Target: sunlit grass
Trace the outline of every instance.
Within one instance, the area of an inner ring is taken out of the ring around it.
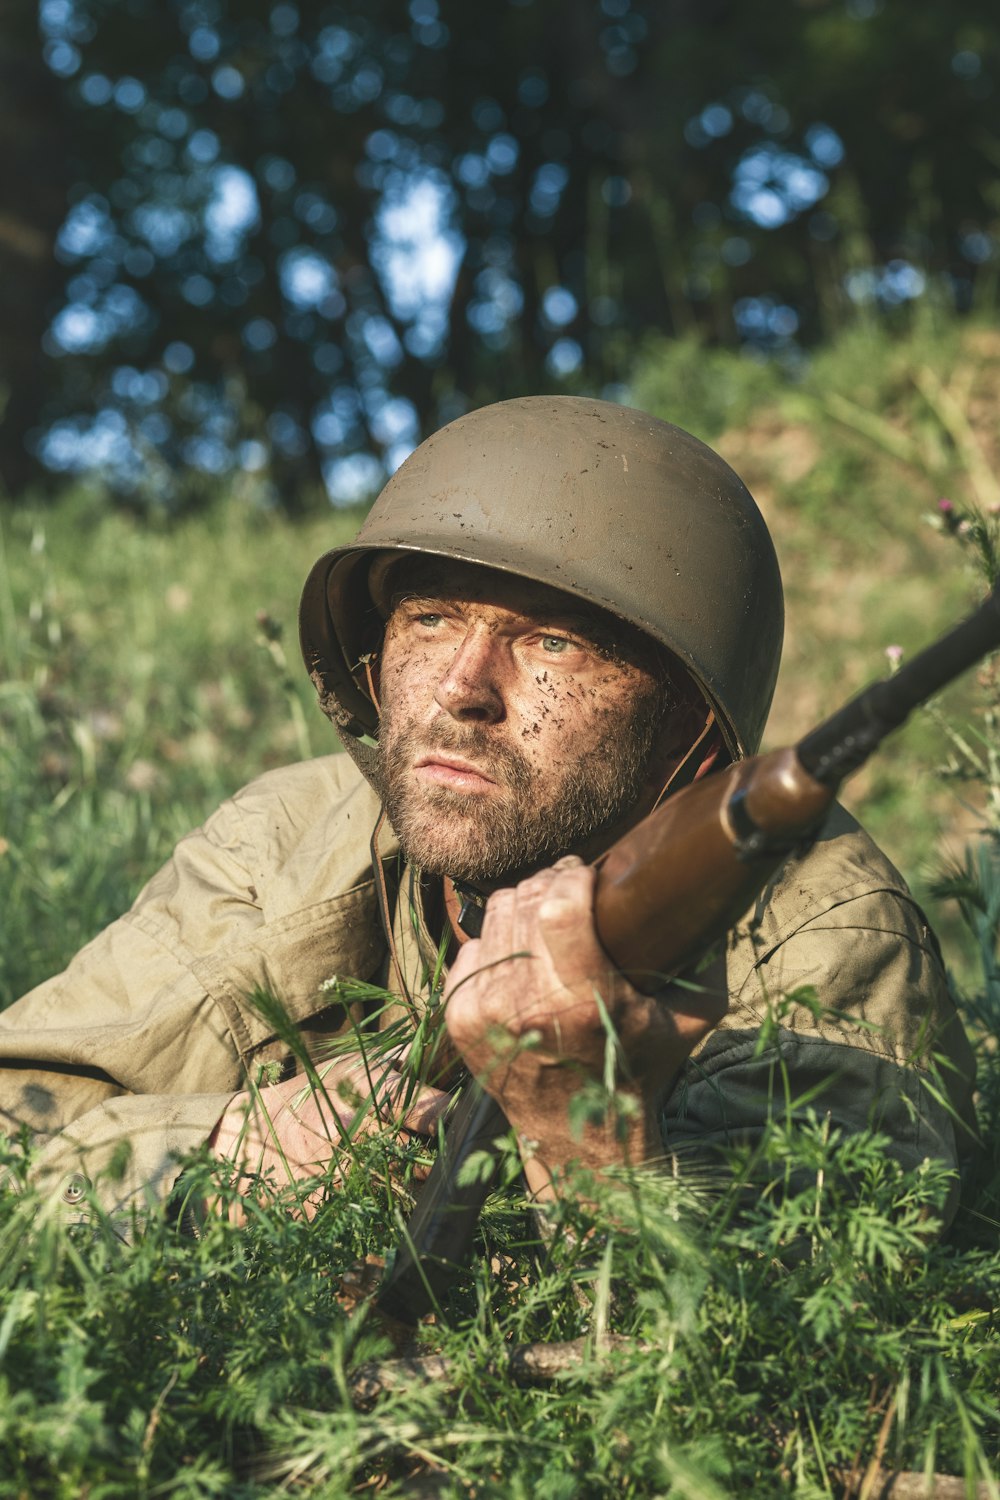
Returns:
[[[731,1183],[682,1185],[659,1173],[609,1183],[596,1199],[571,1193],[544,1237],[515,1185],[489,1200],[475,1260],[419,1343],[449,1362],[437,1382],[405,1381],[373,1404],[358,1399],[360,1370],[396,1358],[392,1341],[349,1289],[397,1244],[421,1146],[361,1140],[340,1157],[348,1177],[311,1222],[295,1214],[293,1191],[254,1206],[242,1231],[212,1216],[194,1241],[156,1217],[126,1246],[100,1217],[89,1231],[65,1229],[54,1205],[28,1194],[0,1196],[0,1497],[262,1497],[282,1494],[504,1496],[551,1500],[582,1496],[842,1496],[875,1458],[886,1468],[954,1473],[984,1484],[1000,1454],[1000,1075],[996,1055],[995,866],[989,841],[971,862],[958,861],[941,893],[963,903],[970,925],[952,930],[977,1029],[985,1152],[966,1207],[943,1245],[929,1231],[943,1187],[933,1167],[901,1174],[876,1137],[842,1142],[817,1125],[776,1126],[755,1159],[733,1160]],[[4,516],[0,583],[0,1005],[47,976],[127,904],[180,836],[258,771],[336,744],[296,666],[295,613],[302,579],[317,554],[350,534],[356,518],[331,516],[294,525],[223,501],[205,518],[153,528],[107,510],[98,494],[79,493],[54,506]],[[870,675],[889,639],[917,644],[975,592],[963,539],[919,529],[935,498],[936,468],[909,500],[899,456],[875,457],[859,433],[800,479],[764,486],[770,521],[793,562],[791,675],[779,705],[778,738],[808,729],[818,707]],[[954,762],[950,781],[933,772],[955,749],[931,720],[879,760],[859,795],[924,866],[939,865],[940,795],[959,788],[975,808],[987,803],[997,743],[989,675],[962,700],[986,751],[983,774]],[[576,1340],[575,1362],[547,1384],[522,1385],[509,1372],[512,1348]],[[865,376],[901,428],[942,426],[905,373]],[[924,589],[900,585],[900,555],[937,562],[943,618],[931,619]],[[776,427],[752,426],[729,441],[764,472],[779,472]],[[227,1194],[206,1161],[194,1159],[184,1181],[192,1195]],[[849,482],[851,516],[829,525],[834,494]],[[814,442],[834,448],[830,416],[815,419]],[[966,709],[947,703],[945,721],[967,733]],[[957,464],[952,494],[964,504],[968,472]],[[894,516],[911,541],[883,542]],[[744,1185],[789,1179],[785,1194]]]
[[[183,834],[201,823],[221,799],[272,765],[339,748],[298,660],[297,607],[304,575],[320,552],[351,537],[359,518],[338,513],[297,525],[223,501],[208,516],[157,529],[106,509],[96,495],[78,492],[56,507],[15,510],[3,518],[0,591],[0,900],[5,932],[0,957],[0,1006],[61,965],[85,940],[122,910]]]

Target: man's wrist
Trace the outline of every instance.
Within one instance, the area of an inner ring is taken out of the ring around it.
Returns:
[[[501,1100],[522,1147],[526,1179],[533,1195],[542,1200],[553,1197],[552,1180],[574,1166],[596,1173],[607,1167],[639,1164],[657,1159],[663,1151],[657,1095],[627,1085],[606,1097],[602,1115],[583,1113],[575,1119],[571,1095],[553,1109],[551,1098],[545,1111],[520,1111]]]

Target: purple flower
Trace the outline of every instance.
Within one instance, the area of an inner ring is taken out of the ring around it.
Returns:
[[[903,655],[903,647],[897,644],[891,644],[885,647],[885,654],[889,662],[891,667],[895,668],[899,665]]]

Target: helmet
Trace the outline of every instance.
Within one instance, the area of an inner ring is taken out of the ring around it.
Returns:
[[[353,544],[331,550],[316,563],[306,583],[299,614],[302,651],[324,708],[363,769],[368,769],[379,717],[365,682],[364,657],[379,645],[383,623],[369,590],[369,566],[381,553],[430,554],[480,564],[558,588],[631,624],[674,653],[715,712],[731,755],[752,755],[758,746],[774,690],[783,634],[783,597],[777,560],[767,528],[746,486],[716,453],[683,430],[635,409],[585,397],[537,396],[499,402],[462,416],[422,442],[384,487]]]

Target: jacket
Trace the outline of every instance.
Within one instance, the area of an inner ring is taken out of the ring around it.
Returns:
[[[343,1005],[330,1006],[320,986],[335,974],[402,989],[384,934],[372,853],[378,798],[347,755],[332,755],[270,772],[249,784],[181,843],[128,911],[82,950],[63,973],[41,984],[0,1016],[0,1123],[13,1133],[26,1124],[38,1146],[36,1173],[76,1216],[87,1182],[126,1234],[135,1217],[171,1194],[184,1155],[205,1142],[232,1096],[287,1051],[252,997],[261,988],[275,995],[308,1038],[326,1037],[350,1024]],[[897,872],[853,820],[837,808],[811,851],[784,869],[728,938],[725,957],[730,1013],[693,1055],[663,1101],[663,1140],[677,1160],[760,1132],[775,1098],[775,1077],[791,1104],[816,1087],[814,1107],[847,1131],[877,1124],[906,1166],[933,1156],[956,1168],[972,1139],[972,1056],[954,1011],[934,937]],[[416,1000],[438,950],[409,897],[393,902],[397,963]],[[390,829],[378,846],[384,870],[393,868],[399,854]],[[934,1084],[936,1059],[946,1092]]]

